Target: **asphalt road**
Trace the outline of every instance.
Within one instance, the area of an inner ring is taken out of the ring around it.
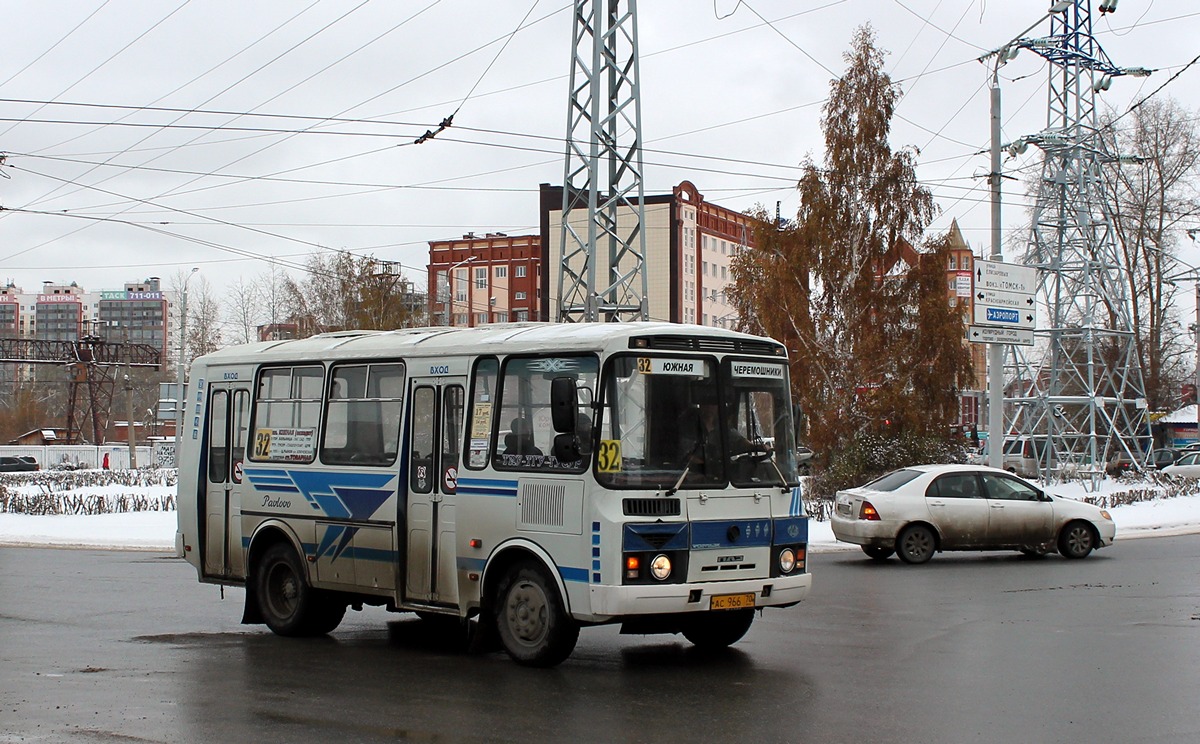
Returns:
[[[197,584],[190,565],[160,554],[0,548],[0,742],[464,741],[1041,742],[1200,742],[1200,535],[1121,541],[1081,562],[1003,554],[941,554],[925,566],[875,565],[854,550],[813,555],[813,598],[795,608],[765,612],[741,643],[720,655],[697,654],[680,636],[619,636],[614,628],[584,629],[574,656],[555,670],[521,669],[500,653],[469,653],[458,641],[411,617],[374,610],[351,614],[331,639],[295,640],[275,637],[260,626],[240,626],[241,592]]]

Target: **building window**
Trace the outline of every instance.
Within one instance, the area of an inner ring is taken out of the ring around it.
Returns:
[[[496,266],[494,272],[494,276],[497,278],[507,278],[507,266]]]
[[[500,323],[505,323],[509,322],[509,314],[504,311],[499,311],[495,313],[495,322]]]
[[[526,276],[526,265],[519,265],[515,267],[515,277],[522,278]]]
[[[480,312],[476,314],[476,325],[482,325],[487,324],[488,320],[488,316],[486,312]]]
[[[957,263],[956,256],[952,253],[949,257],[949,267],[948,265],[949,270],[957,270]]]
[[[521,291],[517,291],[514,295],[514,300],[525,300],[527,297],[526,292]]]
[[[488,271],[487,267],[480,267],[475,269],[475,285],[476,289],[486,289],[487,285],[487,281]]]
[[[516,310],[516,320],[519,322],[524,322],[529,320],[529,312],[526,310]]]

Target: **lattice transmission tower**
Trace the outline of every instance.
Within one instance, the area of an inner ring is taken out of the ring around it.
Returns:
[[[1041,148],[1044,157],[1025,262],[1039,269],[1038,294],[1039,327],[1033,347],[1011,347],[1010,385],[1006,394],[1007,431],[1042,438],[1049,446],[1036,448],[1044,477],[1072,464],[1095,472],[1116,456],[1143,466],[1150,442],[1143,378],[1134,338],[1129,292],[1113,229],[1113,217],[1100,168],[1116,159],[1100,136],[1096,97],[1116,76],[1148,73],[1144,70],[1116,67],[1093,37],[1091,0],[1076,0],[1063,14],[1052,14],[1049,37],[1022,39],[1017,43],[1050,61],[1047,127],[1042,132],[1022,139]],[[1116,5],[1104,0],[1101,13]]]
[[[641,320],[648,318],[645,233],[644,229],[639,74],[635,0],[575,0],[567,137],[559,249],[560,253],[556,316],[559,322]]]

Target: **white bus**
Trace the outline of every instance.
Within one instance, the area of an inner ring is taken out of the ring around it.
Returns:
[[[508,655],[523,665],[554,666],[572,653],[581,626],[619,622],[628,633],[681,633],[697,646],[724,647],[743,637],[759,608],[793,606],[809,593],[812,578],[806,570],[808,523],[799,493],[786,350],[773,340],[712,328],[661,323],[555,324],[525,323],[466,329],[437,328],[346,332],[224,349],[195,360],[180,447],[177,552],[196,567],[201,582],[246,587],[243,623],[263,623],[281,636],[320,635],[336,629],[348,607],[378,605],[427,617],[441,615],[495,630]]]

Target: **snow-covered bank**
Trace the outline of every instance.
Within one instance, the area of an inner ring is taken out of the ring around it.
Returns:
[[[0,514],[0,546],[33,546],[174,551],[176,512],[132,512],[123,514],[34,516],[14,514]],[[1187,496],[1138,503],[1111,509],[1117,528],[1117,540],[1158,535],[1200,534],[1200,496]],[[829,523],[813,521],[810,525],[810,546],[815,552],[855,547],[834,541]]]

